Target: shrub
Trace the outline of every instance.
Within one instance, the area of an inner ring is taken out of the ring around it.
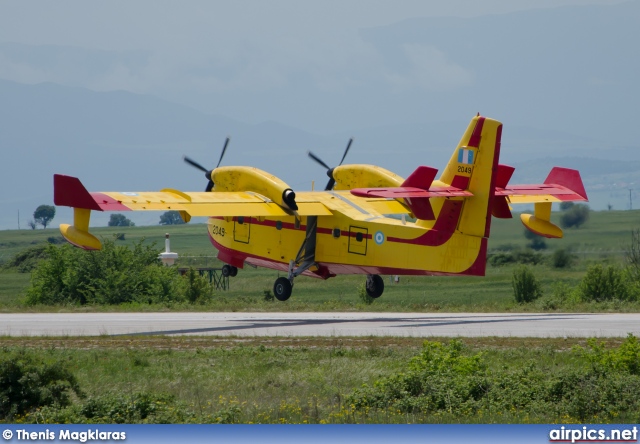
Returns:
[[[131,249],[125,246],[116,246],[113,241],[105,240],[102,251],[86,251],[67,245],[62,246],[48,245],[46,250],[47,258],[40,262],[33,272],[30,286],[27,290],[26,303],[30,305],[37,304],[117,304],[130,302],[153,303],[162,303],[181,299],[176,287],[178,276],[174,269],[162,266],[158,258],[158,251],[153,246],[143,245],[142,241],[135,243]]]
[[[191,303],[197,303],[195,302],[203,303],[211,299],[213,295],[213,288],[211,284],[192,267],[185,273],[182,283],[181,292],[187,300]]]
[[[366,284],[364,283],[358,287],[358,296],[361,301],[365,304],[367,305],[371,305],[375,300],[376,299],[370,296],[369,295],[366,290]]]
[[[19,272],[24,273],[30,272],[35,269],[39,262],[47,258],[47,244],[41,244],[26,249],[18,253],[9,261],[4,266],[4,268],[16,268]]]
[[[271,289],[264,289],[263,292],[263,300],[267,302],[271,302],[275,300],[275,297],[272,292]]]
[[[634,375],[640,375],[640,344],[637,339],[633,334],[629,333],[624,342],[616,349],[606,350],[603,342],[599,342],[594,338],[588,339],[587,344],[588,348],[577,347],[577,350],[583,354],[591,365],[593,369],[602,373],[606,373],[612,371],[620,371],[627,372]]]
[[[345,400],[352,414],[359,411],[364,417],[381,411],[393,414],[426,414],[429,421],[481,421],[488,416],[493,421],[496,417],[508,421],[516,418],[536,422],[536,418],[557,418],[577,422],[606,422],[635,421],[636,413],[640,407],[637,394],[640,389],[640,344],[631,334],[619,348],[608,350],[593,340],[589,340],[589,349],[571,350],[571,361],[578,357],[584,368],[565,368],[550,370],[549,364],[536,359],[522,362],[515,353],[513,361],[497,365],[482,354],[471,355],[457,340],[446,345],[426,342],[420,355],[412,359],[410,363],[395,373],[353,391]],[[528,354],[524,349],[521,356]]]
[[[640,229],[634,229],[631,233],[631,241],[629,245],[625,248],[625,259],[627,263],[627,267],[629,271],[630,278],[635,281],[640,282]]]
[[[564,249],[558,249],[552,254],[551,259],[551,265],[555,268],[567,268],[571,266],[575,258],[570,252]]]
[[[515,261],[514,255],[510,253],[503,253],[499,252],[501,253],[496,253],[489,256],[488,259],[489,264],[493,266],[500,266],[512,263],[516,262]]]
[[[538,253],[529,249],[523,250],[517,249],[507,253],[500,252],[490,255],[488,259],[489,264],[493,266],[499,266],[514,263],[536,265],[543,262],[543,257],[541,253]]]
[[[514,270],[512,280],[512,285],[516,302],[521,303],[527,303],[535,300],[542,296],[542,289],[534,274],[526,266],[522,265]]]
[[[589,302],[600,302],[610,300],[625,300],[629,298],[630,294],[622,272],[618,267],[611,265],[605,267],[601,264],[597,264],[588,268],[587,272],[580,285],[580,291],[582,300]]]
[[[8,353],[4,352],[0,361],[0,419],[6,420],[44,406],[55,406],[62,407],[70,404],[69,393],[74,391],[79,397],[83,395],[74,375],[60,362],[48,363],[34,359],[32,356],[18,352]]]

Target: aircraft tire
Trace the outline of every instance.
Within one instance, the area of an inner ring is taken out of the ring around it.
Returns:
[[[373,298],[378,298],[383,294],[384,290],[384,280],[378,275],[369,275],[367,278],[365,287],[368,295]]]
[[[283,277],[279,277],[275,282],[273,290],[275,298],[281,301],[285,301],[289,299],[292,293],[292,285],[288,278]]]
[[[226,264],[222,266],[221,272],[224,277],[228,277],[231,276],[232,272],[232,268],[230,265]]]
[[[238,272],[238,268],[234,266],[231,266],[230,275],[228,276],[232,277],[236,277]]]

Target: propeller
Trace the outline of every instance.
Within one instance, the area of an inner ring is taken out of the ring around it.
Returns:
[[[187,163],[196,168],[204,172],[205,177],[209,180],[205,191],[209,192],[213,189],[214,183],[211,178],[211,174],[213,170],[209,170],[197,162],[193,160],[186,156],[183,156],[183,160]],[[231,138],[227,137],[221,153],[221,155],[218,163],[214,169],[219,167],[225,154],[227,147]]]
[[[308,156],[315,161],[327,169],[327,174],[330,179],[329,180],[325,188],[325,191],[332,190],[335,184],[335,180],[333,176],[333,172],[335,167],[330,167],[316,155],[310,151],[308,151]],[[342,164],[345,159],[353,141],[353,138],[350,138],[341,160],[338,166],[342,165]]]

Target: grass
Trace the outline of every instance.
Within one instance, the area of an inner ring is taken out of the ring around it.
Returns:
[[[409,360],[421,350],[422,340],[418,338],[294,338],[128,337],[105,338],[1,338],[0,355],[18,350],[50,362],[63,362],[77,378],[80,386],[89,398],[108,395],[125,400],[139,393],[167,394],[175,400],[174,405],[192,413],[191,422],[221,422],[221,412],[233,412],[230,418],[222,418],[222,422],[261,423],[444,422],[571,422],[577,418],[548,416],[530,417],[527,411],[484,414],[480,419],[416,414],[407,415],[391,411],[368,414],[353,410],[345,401],[354,390],[405,370]],[[469,338],[462,340],[471,353],[481,352],[496,371],[505,367],[522,368],[534,361],[551,375],[564,370],[584,366],[584,360],[570,350],[575,346],[585,346],[587,341],[580,339]],[[619,346],[623,339],[606,340],[606,348]]]
[[[488,266],[485,277],[402,277],[397,285],[385,276],[385,294],[371,305],[364,305],[358,296],[358,289],[364,280],[363,276],[340,276],[325,281],[303,277],[296,278],[292,299],[284,303],[263,301],[265,291],[271,291],[278,272],[248,267],[239,271],[238,277],[230,279],[230,290],[220,291],[209,306],[175,306],[168,309],[239,311],[251,310],[268,311],[321,311],[344,310],[389,311],[491,311],[537,310],[541,307],[535,305],[523,306],[514,303],[511,285],[513,266],[494,267]],[[574,287],[579,283],[590,264],[603,262],[622,263],[625,245],[629,243],[632,229],[638,226],[640,211],[604,211],[591,213],[590,220],[582,228],[565,230],[565,239],[547,241],[549,248],[542,254],[547,255],[560,248],[571,249],[580,261],[570,269],[555,269],[547,265],[534,266],[532,270],[541,281],[545,295],[552,296],[558,281]],[[215,257],[215,251],[208,241],[205,224],[168,226],[91,228],[94,235],[108,239],[119,233],[125,233],[124,244],[131,244],[143,238],[163,249],[165,233],[170,232],[172,249],[180,254],[180,264],[219,268],[222,264]],[[0,261],[6,261],[17,253],[33,245],[49,241],[62,241],[57,229],[51,228],[44,230],[0,230]],[[493,219],[489,253],[515,247],[523,248],[528,241],[523,235],[524,229],[519,221]],[[10,271],[0,271],[0,311],[24,310],[19,301],[29,283],[29,275]],[[108,310],[167,309],[167,307],[149,307],[127,306]],[[593,310],[595,306],[573,306],[574,310]],[[625,309],[632,311],[638,310],[635,305],[628,305]],[[34,310],[49,310],[37,306]]]

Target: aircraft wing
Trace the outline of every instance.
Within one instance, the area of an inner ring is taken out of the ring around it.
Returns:
[[[54,175],[54,201],[56,205],[100,211],[184,211],[193,217],[198,216],[285,216],[294,214],[259,194],[247,191],[241,192],[184,192],[172,189],[164,189],[158,192],[88,192],[80,180],[74,177],[59,175]],[[297,213],[301,216],[316,215],[332,215],[331,211],[317,201],[307,199],[298,203]]]
[[[333,213],[339,213],[344,214],[355,220],[364,220],[385,215],[398,214],[406,214],[410,212],[408,208],[397,200],[393,198],[381,198],[376,196],[368,197],[355,196],[348,190],[334,191],[298,192],[296,199],[298,204],[316,202],[321,204],[327,209]]]
[[[54,179],[54,204],[60,206],[74,207],[74,225],[62,224],[60,228],[62,235],[71,243],[83,249],[94,250],[101,248],[101,242],[89,232],[90,211],[179,211],[186,222],[193,216],[250,216],[257,217],[300,216],[331,216],[335,210],[361,220],[386,214],[406,213],[407,209],[403,205],[392,199],[365,199],[352,196],[346,197],[337,192],[301,192],[296,199],[298,208],[295,212],[277,204],[262,194],[246,191],[184,192],[172,189],[165,189],[158,192],[88,192],[78,178],[55,174]]]

